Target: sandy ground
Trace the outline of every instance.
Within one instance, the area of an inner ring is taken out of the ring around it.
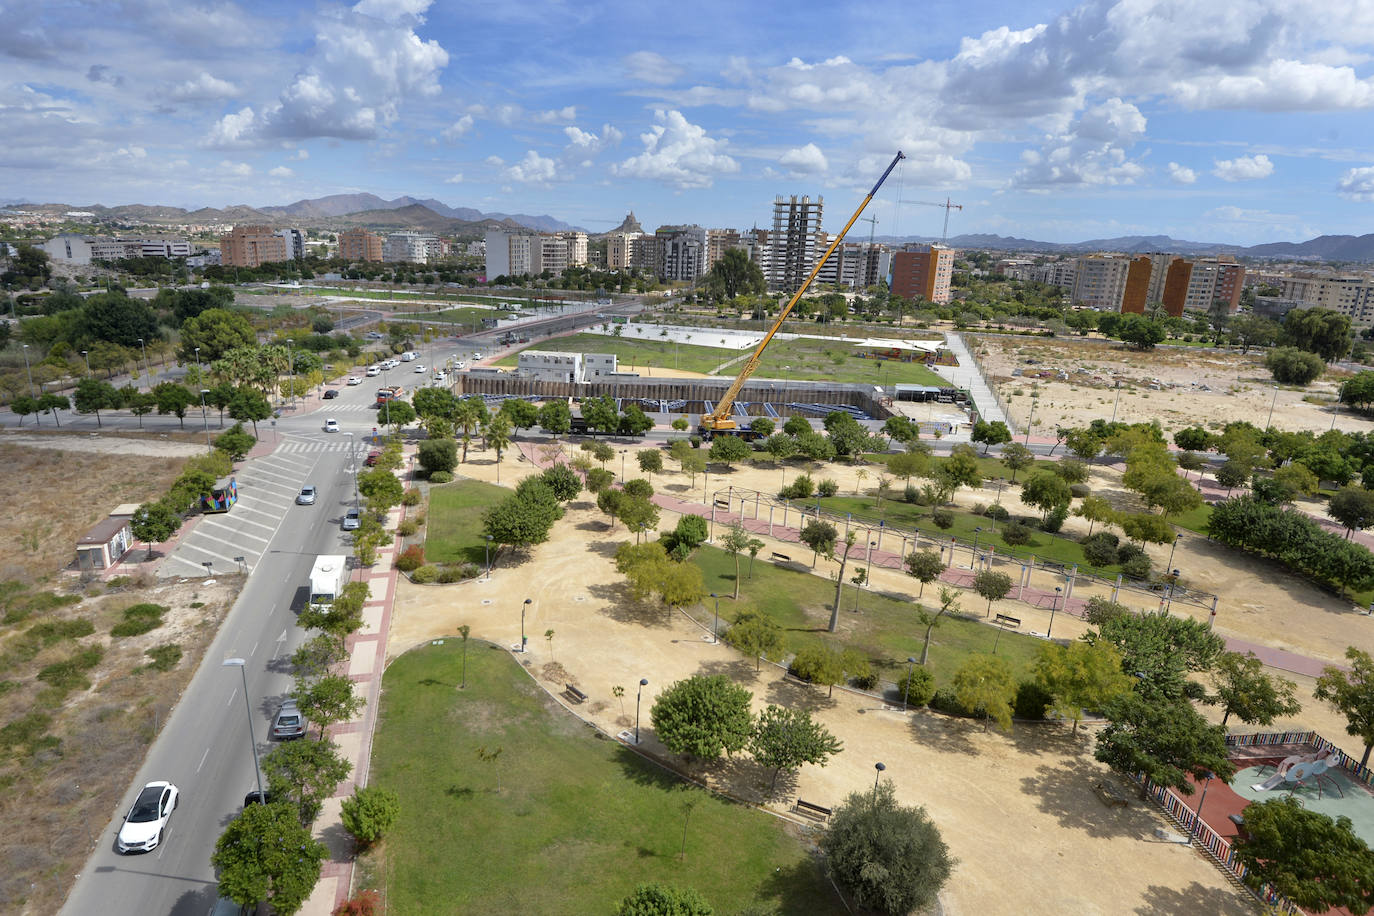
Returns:
[[[961,862],[944,898],[947,913],[1242,913],[1250,910],[1217,870],[1192,851],[1160,840],[1153,832],[1165,819],[1136,802],[1126,811],[1105,809],[1090,790],[1105,770],[1092,760],[1087,737],[1071,738],[1063,727],[1018,727],[1010,736],[924,711],[908,714],[881,708],[871,699],[837,691],[835,698],[782,681],[780,670],[766,666],[761,675],[725,645],[713,645],[689,618],[628,600],[609,558],[624,532],[607,533],[604,517],[583,500],[558,524],[553,539],[519,562],[503,557],[490,581],[443,588],[399,585],[389,643],[393,655],[468,623],[477,634],[507,646],[520,642],[520,603],[533,598],[525,624],[530,646],[527,662],[555,694],[570,679],[591,697],[578,711],[612,733],[633,727],[634,685],[645,676],[644,721],[658,689],[695,673],[727,672],[750,686],[758,706],[771,702],[808,705],[844,741],[846,750],[826,768],[807,767],[773,804],[782,810],[795,796],[829,806],[871,783],[875,761],[884,762],[903,802],[926,805]],[[1255,636],[1291,608],[1293,587],[1246,581],[1247,614],[1234,612],[1235,626]],[[698,769],[697,774],[760,801],[766,776],[744,762]],[[780,471],[749,469],[712,477],[712,490],[722,483],[777,489]],[[914,594],[914,581],[893,570],[874,570],[875,587]],[[481,452],[459,470],[476,479],[493,480],[495,465]],[[1048,611],[1006,601],[1031,629],[1044,630]],[[686,479],[672,473],[654,476],[659,491],[688,497]],[[506,459],[501,481],[508,486],[531,470],[529,462]],[[843,493],[856,483],[853,469],[831,467],[822,475],[840,480]],[[1083,629],[1079,620],[1059,616],[1055,635],[1074,636]],[[1328,715],[1302,722],[1331,734],[1340,728]],[[627,702],[622,712],[610,688],[625,685]],[[993,493],[964,493],[961,502],[991,501]],[[556,632],[552,647],[542,637],[548,628]],[[645,746],[665,754],[649,734]],[[674,523],[666,511],[661,528]],[[1332,620],[1331,640],[1341,628]]]
[[[1110,417],[1115,403],[1117,420],[1133,422],[1157,419],[1168,433],[1193,424],[1214,428],[1242,418],[1264,428],[1272,405],[1274,427],[1323,432],[1335,426],[1345,431],[1374,431],[1374,423],[1347,411],[1334,412],[1330,406],[1304,402],[1305,395],[1334,400],[1339,384],[1349,374],[1331,371],[1304,390],[1275,389],[1260,354],[1168,347],[1140,353],[1114,343],[974,334],[977,355],[987,375],[1007,403],[1017,428],[1023,430],[1031,409],[1031,386],[1038,388],[1032,434],[1052,435],[1056,425],[1082,426],[1094,419]],[[1012,377],[1013,368],[1028,373],[1044,370],[1064,370],[1069,379]],[[1121,380],[1119,404],[1114,385]]]
[[[203,444],[170,440],[163,437],[149,437],[143,438],[82,432],[74,434],[57,431],[49,435],[0,430],[0,442],[33,448],[56,449],[65,451],[94,452],[103,454],[144,455],[159,457],[190,457],[205,454],[207,450]]]

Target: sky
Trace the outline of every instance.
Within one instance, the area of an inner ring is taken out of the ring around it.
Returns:
[[[631,3],[362,0],[352,5],[291,0],[0,0],[0,201],[182,206],[276,205],[343,192],[428,198],[488,212],[546,214],[594,232],[608,231],[632,210],[649,232],[661,224],[767,228],[775,195],[824,196],[826,229],[837,232],[899,149],[906,155],[868,211],[881,235],[939,236],[946,211],[930,204],[952,199],[948,233],[993,233],[1056,242],[1156,233],[1187,240],[1249,244],[1374,231],[1374,4],[1366,0],[1095,0],[1080,4],[970,0]]]

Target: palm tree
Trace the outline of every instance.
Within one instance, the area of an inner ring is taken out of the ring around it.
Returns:
[[[511,444],[512,430],[511,420],[506,415],[498,413],[490,417],[484,427],[486,440],[490,447],[496,451],[497,461],[497,482],[499,485],[499,476],[500,464],[503,452]]]

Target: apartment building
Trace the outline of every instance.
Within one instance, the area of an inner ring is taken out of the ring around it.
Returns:
[[[298,260],[303,258],[305,253],[305,236],[298,230],[293,228],[279,229],[276,233],[283,239],[286,249],[288,258]]]
[[[531,241],[531,264],[530,273],[536,275],[546,272],[553,276],[560,276],[569,265],[569,254],[567,242],[559,236],[547,235],[537,235]]]
[[[912,300],[922,299],[943,305],[950,301],[950,283],[952,276],[955,251],[945,246],[933,245],[910,245],[893,252],[891,257],[892,271],[891,292],[896,295]]]
[[[840,245],[823,266],[817,277],[817,282],[841,284],[851,289],[861,290],[880,282],[885,282],[891,270],[892,252],[887,246],[877,244],[844,242]]]
[[[715,263],[723,258],[726,252],[731,249],[741,247],[742,242],[741,235],[738,230],[730,229],[707,229],[706,233],[707,247],[705,270],[709,272]]]
[[[1107,254],[1097,254],[1077,258],[1071,296],[1072,304],[1085,306],[1104,311],[1120,311],[1131,261],[1125,255]]]
[[[1030,279],[1047,285],[1056,286],[1063,290],[1071,292],[1076,281],[1077,265],[1076,259],[1065,259],[1042,265],[1033,269],[1031,273]]]
[[[1140,256],[1131,259],[1127,273],[1120,311],[1124,313],[1144,314],[1148,300],[1152,276],[1152,262],[1150,256]]]
[[[635,269],[657,274],[661,268],[664,255],[663,249],[664,239],[656,234],[652,235],[644,234],[632,240],[630,244],[630,266]]]
[[[823,198],[819,197],[813,202],[806,196],[785,198],[780,195],[775,198],[773,210],[773,226],[769,237],[770,251],[769,266],[765,275],[770,291],[790,294],[798,289],[814,267],[822,251],[820,237],[822,232]]]
[[[753,262],[757,264],[766,279],[770,275],[771,267],[771,247],[769,237],[769,230],[754,228],[742,234],[741,243]]]
[[[1303,272],[1283,279],[1280,286],[1281,292],[1279,299],[1297,301],[1300,308],[1326,308],[1351,317],[1352,327],[1363,328],[1374,325],[1374,279],[1366,276],[1335,276]]]
[[[634,240],[639,239],[642,233],[630,232],[624,232],[611,234],[607,239],[606,265],[608,270],[627,270],[631,268],[633,259],[632,250]]]
[[[220,237],[221,257],[224,266],[241,267],[256,267],[262,264],[288,261],[289,256],[285,240],[270,227],[261,225],[234,226],[231,232]]]
[[[660,226],[654,236],[659,240],[662,259],[657,269],[659,278],[672,282],[693,282],[705,273],[708,246],[706,230],[696,225],[680,226]]]
[[[383,260],[383,240],[380,235],[361,228],[357,228],[344,231],[338,235],[338,253],[340,258],[353,262],[379,262]]]

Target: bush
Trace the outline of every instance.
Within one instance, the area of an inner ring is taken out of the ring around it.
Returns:
[[[394,825],[399,812],[399,801],[395,792],[375,787],[356,788],[352,797],[344,800],[341,807],[341,820],[346,830],[365,848],[380,840]]]
[[[1094,596],[1088,599],[1083,616],[1086,622],[1099,627],[1118,617],[1124,616],[1130,612],[1125,605],[1100,596]]]
[[[780,497],[786,499],[807,499],[815,493],[815,486],[811,477],[806,474],[800,474],[792,483],[785,486],[779,493]]]
[[[176,666],[182,657],[183,653],[182,649],[176,644],[166,644],[145,651],[145,654],[152,660],[140,670],[150,670],[162,672],[169,671]]]
[[[908,678],[905,674],[897,681],[897,694],[899,698],[906,696],[908,704],[912,706],[921,706],[930,703],[936,691],[934,675],[927,669],[920,666],[912,669],[910,677],[909,694],[907,693],[908,687]]]
[[[432,565],[424,565],[417,568],[410,573],[411,581],[418,584],[427,584],[435,582],[439,576],[439,567]]]
[[[903,491],[903,500],[909,504],[920,504],[921,492],[915,484],[907,484]]]
[[[398,532],[401,536],[406,537],[416,534],[418,530],[418,526],[413,519],[405,519],[398,526]]]
[[[1045,711],[1054,698],[1040,683],[1033,681],[1023,681],[1018,684],[1017,692],[1013,704],[1013,716],[1018,719],[1042,721],[1045,717]]]
[[[464,578],[476,578],[481,574],[482,570],[480,566],[474,563],[469,562],[461,565],[459,569]]]
[[[1148,579],[1152,566],[1150,557],[1142,552],[1139,554],[1120,564],[1123,575],[1133,579],[1144,580]]]
[[[436,581],[441,584],[450,584],[462,581],[465,577],[461,568],[456,566],[447,565],[440,568]]]
[[[680,518],[678,523],[673,532],[675,544],[685,544],[690,549],[694,549],[706,540],[709,532],[707,520],[700,516],[689,514],[684,514]]]
[[[369,889],[360,892],[352,898],[342,903],[333,911],[332,916],[377,916],[383,912],[381,896],[378,891]]]
[[[1093,494],[1091,489],[1087,484],[1081,483],[1075,483],[1070,485],[1070,491],[1073,498],[1083,499]]]
[[[1030,542],[1032,538],[1032,529],[1021,522],[1014,522],[1003,527],[1000,532],[1005,543],[1012,546],[1024,545]]]
[[[697,435],[690,435],[689,440],[690,444],[693,449],[699,449],[702,442],[701,436]]]
[[[424,554],[423,547],[419,545],[412,545],[404,550],[395,560],[395,568],[403,572],[413,572],[424,564]]]
[[[164,606],[147,603],[143,603],[132,606],[124,611],[123,620],[112,628],[111,635],[118,638],[141,635],[161,626],[163,614],[169,609]]]
[[[950,510],[942,509],[934,509],[932,512],[932,520],[936,526],[946,531],[954,525],[954,515]]]
[[[436,485],[450,483],[455,478],[451,472],[443,471],[434,471],[429,476],[429,482]]]
[[[989,518],[999,522],[1007,521],[1010,517],[1009,511],[1003,506],[999,504],[994,504],[987,507],[983,514]]]
[[[954,691],[949,688],[940,688],[932,694],[928,704],[932,710],[948,714],[967,717],[974,715],[973,711],[969,710],[960,703]]]
[[[1047,515],[1041,525],[1044,530],[1050,533],[1056,533],[1060,531],[1069,513],[1069,508],[1067,504],[1058,504]]]
[[[421,496],[418,489],[412,488],[404,491],[401,502],[406,507],[418,505],[421,501]]]
[[[1118,547],[1120,543],[1119,539],[1115,534],[1105,531],[1100,531],[1085,538],[1080,542],[1085,559],[1090,564],[1096,566],[1108,566],[1118,562]]]
[[[831,479],[821,480],[817,487],[820,497],[827,498],[835,496],[839,488],[837,481]]]
[[[861,690],[872,690],[877,687],[880,681],[879,677],[875,672],[869,671],[869,672],[856,675],[850,678],[850,684],[854,687]]]

